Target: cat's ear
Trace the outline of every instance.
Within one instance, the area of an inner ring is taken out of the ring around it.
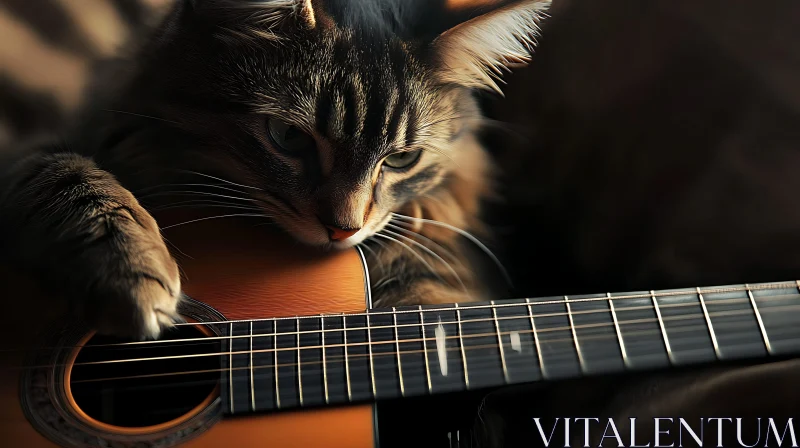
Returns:
[[[317,6],[319,0],[189,0],[194,13],[228,30],[240,34],[272,38],[279,38],[282,31],[293,29],[311,29],[326,25],[331,21]]]
[[[539,31],[539,25],[551,3],[551,0],[518,0],[468,20],[445,31],[435,38],[431,44],[437,73],[444,82],[453,83],[476,89],[491,90],[502,94],[498,83],[502,78],[503,72],[518,66],[525,65],[530,61]]]

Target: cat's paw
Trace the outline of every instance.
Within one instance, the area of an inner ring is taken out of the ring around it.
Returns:
[[[141,340],[158,338],[164,330],[181,321],[178,311],[181,295],[181,284],[178,266],[170,254],[153,218],[136,204],[102,216],[100,225],[94,230],[104,242],[85,252],[81,265],[93,268],[95,272],[87,271],[88,295],[83,302],[83,314],[88,321],[99,333]]]
[[[158,338],[164,329],[179,320],[177,311],[181,295],[181,284],[178,266],[168,250],[155,219],[142,207],[131,192],[126,189],[109,173],[101,169],[91,160],[72,153],[45,154],[29,157],[13,169],[7,181],[12,185],[0,206],[0,226],[6,239],[0,243],[0,254],[7,246],[9,256],[30,269],[39,282],[55,296],[66,299],[69,309],[101,333],[133,339]]]
[[[146,276],[122,280],[118,278],[107,283],[111,283],[98,299],[85,314],[89,324],[100,333],[138,340],[157,339],[165,329],[182,320],[177,311],[180,294],[173,291],[179,291],[178,286],[166,287],[161,282]]]

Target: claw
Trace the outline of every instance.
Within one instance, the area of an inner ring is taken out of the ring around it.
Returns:
[[[142,331],[142,335],[144,339],[155,340],[160,336],[161,330],[161,323],[159,318],[159,314],[155,312],[150,312],[148,316],[145,317],[144,327]]]

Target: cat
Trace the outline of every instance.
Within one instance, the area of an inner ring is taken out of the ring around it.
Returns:
[[[154,208],[202,204],[225,215],[248,215],[271,221],[301,243],[330,251],[365,246],[374,270],[374,306],[472,301],[493,299],[494,289],[477,274],[491,233],[482,220],[482,202],[493,199],[492,164],[478,137],[483,123],[476,92],[500,93],[502,74],[530,61],[549,0],[523,0],[495,5],[443,29],[408,26],[403,2],[395,2],[388,20],[381,9],[359,8],[356,3],[310,0],[184,0],[175,3],[152,34],[132,52],[133,56],[91,93],[93,99],[62,138],[16,146],[3,153],[0,178],[0,235],[4,258],[28,269],[44,284],[67,295],[71,309],[100,332],[135,339],[155,339],[177,321],[181,292],[180,271],[151,212]]]
[[[505,234],[514,262],[507,262],[521,297],[787,280],[797,273],[797,208],[791,206],[797,183],[797,127],[796,62],[789,57],[800,36],[791,19],[797,16],[797,2],[786,0],[755,9],[749,1],[650,1],[619,0],[607,2],[563,2],[560,15],[552,7],[533,62],[506,79],[505,98],[483,110],[483,115],[510,123],[525,135],[484,147],[501,154],[493,160],[507,175],[505,198],[512,211],[493,219],[503,225],[515,221],[514,231]],[[652,422],[652,417],[773,417],[797,415],[796,360],[749,367],[637,378],[599,377],[590,381],[507,389],[489,394],[474,425],[487,446],[536,446],[539,435],[531,417],[614,416],[618,423],[636,415],[640,422]],[[440,423],[444,409],[411,402],[391,437],[426,422]],[[364,8],[338,18],[356,23],[376,11]],[[388,248],[408,252],[397,244],[382,240],[369,245],[377,254]],[[41,120],[49,121],[54,108],[46,104],[37,110]],[[431,16],[436,2],[424,2],[424,16]],[[727,446],[736,446],[735,432],[726,431]],[[577,430],[573,446],[583,446],[583,435]],[[388,265],[376,262],[375,278]],[[100,122],[125,119],[120,116],[106,116]],[[6,232],[3,244],[20,234]],[[717,439],[712,427],[706,445]],[[3,97],[0,107],[17,104]],[[31,2],[7,0],[5,6]],[[69,99],[71,90],[55,97]],[[56,37],[62,47],[72,43]],[[440,33],[423,31],[430,39]],[[440,230],[424,225],[423,232]],[[408,253],[405,263],[417,262]],[[158,186],[164,181],[141,181]],[[663,188],[664,182],[682,188]],[[398,30],[413,35],[420,30]],[[194,176],[192,183],[208,181]]]

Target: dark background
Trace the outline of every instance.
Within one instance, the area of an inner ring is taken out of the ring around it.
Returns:
[[[800,32],[800,1],[785,0],[556,0],[531,65],[506,77],[505,97],[485,96],[486,114],[504,123],[485,136],[501,167],[504,202],[490,206],[487,212],[500,237],[495,248],[514,277],[517,288],[507,293],[513,297],[613,292],[792,280],[800,273]],[[27,51],[28,82],[22,82],[6,53],[0,53],[0,146],[45,129],[58,129],[76,106],[35,86],[36,73],[53,72],[53,89],[64,92],[80,89],[81,80],[68,77],[71,72],[47,63],[64,59],[36,59],[33,51]],[[620,396],[617,389],[630,380],[620,379],[560,384],[558,388],[513,390],[490,399],[483,428],[493,427],[496,434],[517,435],[520,446],[534,446],[524,435],[531,427],[513,426],[544,408],[572,416]],[[472,429],[484,392],[432,401],[418,400],[380,406],[384,446],[447,446],[446,431]],[[45,43],[71,59],[99,62],[104,55],[85,39],[54,1],[3,0],[0,11],[35,27]],[[133,1],[111,0],[131,29],[146,20]],[[14,40],[13,29],[0,29],[0,39]],[[427,428],[435,430],[436,438],[415,437]],[[779,383],[770,393],[793,392]],[[153,5],[170,3],[164,0],[149,0]],[[731,399],[747,401],[746,393]]]
[[[587,1],[557,0],[544,29],[531,65],[506,77],[505,98],[486,97],[487,115],[509,124],[486,135],[503,171],[505,202],[488,212],[501,236],[508,267],[515,273],[518,295],[557,295],[736,284],[795,279],[800,268],[800,20],[800,2],[777,0],[755,3],[742,0],[619,0]]]
[[[490,205],[487,212],[500,237],[497,248],[514,278],[516,289],[508,295],[522,297],[703,287],[797,279],[800,265],[800,3],[790,0],[755,2],[743,0],[556,0],[531,65],[506,77],[505,98],[485,97],[486,114],[507,124],[493,127],[485,136],[502,170],[504,202]],[[447,432],[461,429],[462,447],[475,446],[476,435],[504,446],[538,447],[532,416],[601,416],[609,403],[632,404],[640,391],[671,387],[665,394],[685,394],[687,385],[711,371],[672,372],[657,380],[647,374],[630,377],[598,378],[431,400],[425,399],[380,406],[386,446],[448,446]],[[728,401],[695,404],[697,409],[678,409],[676,415],[702,414],[776,416],[782,412],[797,412],[796,370],[788,366],[784,375],[765,379],[751,374],[749,385],[723,389]],[[773,397],[774,406],[755,405],[755,397]],[[412,435],[426,427],[437,436],[425,439]]]
[[[800,151],[800,4],[794,0],[769,0],[757,3],[745,0],[555,0],[531,64],[506,76],[505,98],[485,94],[486,114],[504,124],[491,127],[485,138],[498,160],[505,203],[493,204],[486,211],[500,238],[494,246],[516,278],[517,289],[506,293],[511,296],[556,295],[795,279],[800,262],[800,208],[798,204]],[[0,4],[3,43],[0,47],[0,148],[46,131],[59,132],[68,123],[82,90],[93,81],[102,83],[104,61],[129,39],[146,33],[146,24],[154,24],[173,0],[98,0],[75,8],[75,2],[4,0]],[[506,3],[513,0],[335,0],[336,5],[356,4],[369,14],[399,3],[407,7],[404,18],[428,32],[437,32],[475,12],[455,14],[442,10],[442,5]],[[13,21],[31,31],[6,26]]]

